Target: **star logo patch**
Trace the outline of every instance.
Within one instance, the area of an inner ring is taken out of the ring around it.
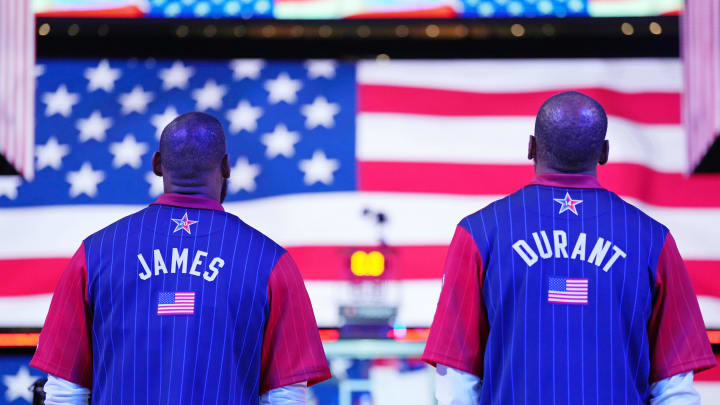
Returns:
[[[565,197],[561,199],[555,199],[553,200],[561,205],[559,215],[566,211],[570,211],[576,215],[578,215],[576,206],[583,202],[580,200],[573,200],[567,191]]]
[[[186,211],[183,217],[179,219],[171,218],[172,221],[176,223],[176,226],[173,232],[174,233],[180,230],[183,230],[189,234],[191,234],[190,226],[199,222],[199,221],[188,220],[188,216]]]

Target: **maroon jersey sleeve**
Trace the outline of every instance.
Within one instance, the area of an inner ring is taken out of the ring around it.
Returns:
[[[696,296],[690,278],[672,235],[668,233],[658,261],[656,275],[656,286],[652,314],[648,327],[651,361],[651,383],[674,375],[690,371],[698,372],[715,366],[716,362],[707,335]]]
[[[265,331],[262,350],[261,365],[261,393],[276,388],[300,382],[307,381],[308,386],[325,380],[331,377],[327,361],[325,356],[311,304],[301,276],[295,263],[289,253],[285,253],[278,261],[273,269],[269,280],[270,312]]]
[[[482,377],[484,352],[488,337],[489,327],[482,292],[482,257],[473,239],[464,227],[458,226],[448,251],[444,270],[443,285],[434,320],[422,359],[434,366],[441,364]]]
[[[72,258],[61,277],[54,292],[48,314],[41,332],[37,349],[30,365],[48,373],[88,388],[92,386],[92,353],[90,332],[91,328],[90,308],[88,304],[87,285],[88,276],[84,248],[82,244]]]

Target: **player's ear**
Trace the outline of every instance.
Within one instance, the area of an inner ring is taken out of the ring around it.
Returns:
[[[229,162],[229,158],[228,154],[225,154],[222,160],[221,164],[221,168],[222,176],[226,179],[230,177],[231,170]]]
[[[152,157],[152,165],[153,173],[158,176],[162,177],[163,176],[162,169],[162,164],[160,152],[155,152]]]
[[[536,157],[536,138],[532,135],[529,136],[528,153],[528,160],[534,160]]]
[[[607,163],[609,158],[609,141],[605,140],[603,144],[603,146],[599,161],[599,165],[603,165]]]

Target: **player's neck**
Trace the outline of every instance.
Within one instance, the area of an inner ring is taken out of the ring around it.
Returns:
[[[202,197],[215,200],[220,202],[220,196],[218,192],[214,192],[207,187],[195,187],[181,186],[170,184],[165,186],[164,191],[167,195],[168,193],[184,195],[199,197]]]
[[[208,198],[221,202],[222,189],[222,185],[217,185],[208,178],[186,178],[173,176],[172,173],[165,172],[163,178],[164,193],[168,193],[192,196]]]
[[[570,172],[557,169],[547,165],[536,162],[535,167],[535,175],[546,174],[568,174],[585,175],[589,175],[597,178],[597,166],[593,166],[593,167],[586,170],[574,172]]]

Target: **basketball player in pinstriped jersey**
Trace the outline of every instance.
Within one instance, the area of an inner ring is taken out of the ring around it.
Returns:
[[[436,396],[440,404],[643,404],[664,405],[699,404],[699,397],[693,386],[693,373],[715,366],[715,358],[711,350],[692,285],[670,230],[602,186],[597,178],[597,165],[608,161],[607,117],[600,103],[576,91],[554,95],[544,103],[537,114],[534,136],[530,137],[529,158],[535,162],[535,176],[526,187],[464,218],[458,225],[447,255],[442,292],[423,359],[438,368]]]
[[[87,404],[90,392],[95,404],[305,404],[306,386],[331,378],[310,302],[298,269],[287,251],[267,237],[223,209],[226,183],[230,173],[223,129],[218,120],[204,113],[187,113],[176,118],[162,132],[159,151],[153,157],[153,172],[163,178],[165,193],[147,207],[85,238],[58,283],[31,366],[49,373],[46,404]]]

